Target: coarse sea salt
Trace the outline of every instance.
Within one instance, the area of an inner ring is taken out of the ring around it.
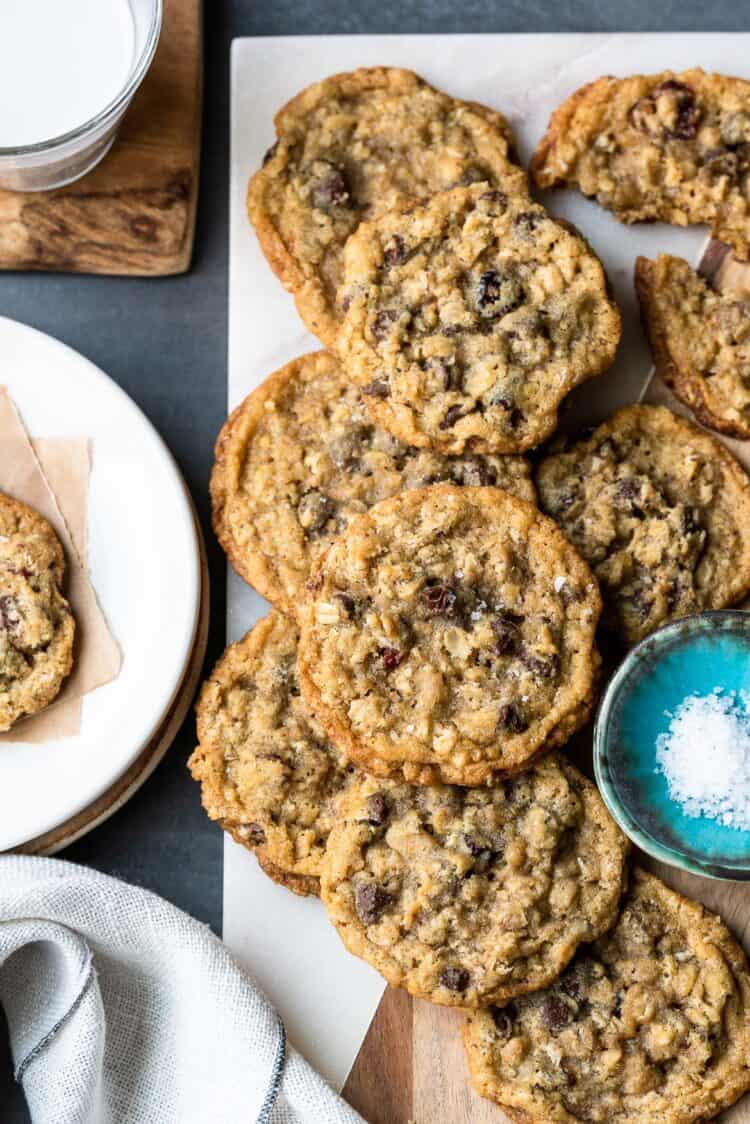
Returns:
[[[750,696],[746,693],[725,693],[718,689],[709,694],[688,696],[671,714],[668,731],[658,736],[656,746],[656,770],[665,776],[670,797],[680,804],[686,814],[692,817],[706,816],[737,830],[750,830]]]

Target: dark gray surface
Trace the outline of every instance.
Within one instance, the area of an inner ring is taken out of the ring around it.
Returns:
[[[224,567],[208,529],[207,485],[213,438],[224,416],[226,387],[228,123],[228,53],[230,37],[240,35],[454,32],[631,31],[750,30],[750,3],[731,0],[670,0],[656,5],[645,0],[623,0],[619,3],[531,0],[502,4],[471,0],[427,0],[412,4],[363,0],[273,0],[206,0],[206,83],[204,153],[196,255],[193,270],[184,278],[149,281],[0,274],[0,312],[45,330],[80,350],[116,379],[149,415],[178,459],[197,504],[208,539],[213,586],[210,662],[223,648]],[[194,742],[192,716],[163,764],[137,796],[109,822],[65,853],[65,858],[99,868],[153,889],[218,929],[221,915],[221,837],[200,812],[197,792],[183,767]],[[9,1082],[0,1032],[0,1124],[17,1124],[28,1119],[21,1098]]]

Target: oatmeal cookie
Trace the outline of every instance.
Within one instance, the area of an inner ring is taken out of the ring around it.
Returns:
[[[214,530],[237,571],[275,605],[293,615],[315,562],[354,516],[400,491],[442,480],[464,485],[496,485],[534,503],[535,493],[527,460],[517,456],[467,455],[451,457],[405,445],[372,424],[359,391],[346,376],[338,361],[327,352],[319,352],[299,357],[271,376],[236,409],[220,433],[211,483]]]
[[[270,880],[302,897],[319,895],[319,879],[313,876],[294,874],[272,863],[267,857],[264,850],[255,848],[255,855],[259,866],[262,871]],[[231,826],[222,825],[236,841],[242,843],[241,839],[234,833]]]
[[[275,611],[257,623],[244,639],[228,648],[202,690],[197,707],[199,744],[188,763],[194,778],[201,783],[204,809],[239,843],[256,852],[266,873],[299,892],[315,893],[322,858],[334,816],[334,801],[350,782],[355,771],[330,744],[300,696],[295,665],[298,638],[296,624]]]
[[[418,198],[460,183],[488,181],[514,193],[527,194],[527,175],[516,163],[510,129],[502,114],[477,104],[458,101],[437,90],[408,70],[379,67],[335,75],[305,89],[276,115],[277,140],[248,187],[248,211],[262,249],[274,272],[294,295],[298,310],[307,327],[328,347],[332,344],[340,318],[335,295],[340,282],[343,245],[362,220],[391,209],[406,199]]]
[[[551,987],[497,1009],[470,1014],[464,1030],[471,1078],[478,1092],[500,1104],[511,1118],[525,1124],[685,1124],[712,1119],[750,1088],[750,978],[744,953],[720,918],[669,889],[655,877],[636,868],[618,925],[594,944],[581,950],[560,980]]]
[[[680,225],[708,223],[714,236],[732,247],[742,261],[750,255],[750,81],[707,73],[697,68],[678,74],[667,72],[651,76],[603,77],[573,93],[552,115],[548,129],[533,158],[531,168],[537,184],[543,188],[575,185],[627,223],[658,220]]]
[[[493,787],[419,786],[367,777],[351,788],[341,806],[341,816],[331,834],[321,877],[321,893],[331,919],[349,950],[375,966],[391,984],[437,1003],[467,1007],[488,1006],[546,985],[564,969],[581,941],[591,941],[614,923],[624,882],[628,842],[610,818],[595,787],[558,754],[551,754],[524,774]]]
[[[593,640],[602,603],[591,571],[554,525],[533,506],[493,487],[462,488],[440,483],[383,501],[352,522],[344,535],[332,545],[311,585],[315,593],[303,606],[298,668],[303,692],[333,742],[372,773],[398,775],[413,783],[481,784],[527,767],[533,756],[562,743],[586,720],[593,702],[600,662]]]
[[[367,400],[374,419],[405,442],[455,454],[463,451],[518,452],[540,444],[556,427],[558,406],[571,389],[611,366],[620,336],[620,314],[609,295],[602,265],[575,229],[549,216],[540,205],[479,185],[446,191],[406,211],[392,212],[361,226],[345,247],[341,296],[345,317],[335,346],[352,378],[369,393]]]
[[[0,731],[8,731],[17,720],[41,711],[55,699],[72,667],[75,624],[70,608],[61,590],[65,572],[65,560],[62,547],[53,529],[45,519],[29,507],[4,494],[0,494]]]
[[[680,400],[690,408],[704,425],[734,437],[750,439],[750,294],[716,291],[682,259],[660,254],[654,262],[640,256],[636,263],[635,280],[643,317],[658,372]]]
[[[604,622],[631,645],[669,620],[699,611],[724,608],[740,601],[750,589],[750,482],[743,468],[719,441],[662,406],[633,405],[619,410],[589,437],[547,457],[536,472],[541,507],[555,519],[592,568],[599,581],[605,605]]]

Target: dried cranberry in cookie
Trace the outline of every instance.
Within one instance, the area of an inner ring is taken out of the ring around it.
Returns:
[[[738,257],[746,261],[750,252],[750,81],[704,72],[697,68],[686,72],[622,78],[604,77],[576,91],[555,112],[532,160],[532,172],[540,188],[574,185],[626,222],[661,220],[683,226],[708,223],[715,237],[731,245]]]
[[[342,314],[336,303],[344,243],[361,221],[388,210],[406,200],[422,197],[461,183],[487,182],[502,185],[514,194],[527,195],[527,175],[516,163],[509,126],[501,114],[480,105],[459,101],[435,89],[410,71],[381,67],[335,75],[304,90],[275,116],[278,139],[248,187],[248,211],[265,255],[284,285],[293,293],[302,319],[324,344],[331,346]],[[403,260],[407,250],[396,237],[385,252],[392,266]]]
[[[389,982],[433,1002],[465,1008],[503,1002],[551,982],[567,965],[579,944],[596,938],[614,922],[624,882],[627,841],[609,817],[595,787],[560,756],[552,754],[511,783],[473,788],[418,786],[362,776],[340,802],[338,820],[330,835],[321,878],[321,893],[331,919],[348,949],[377,968]],[[569,1001],[549,1010],[549,1020],[563,1027]]]
[[[600,660],[593,641],[600,608],[599,592],[590,570],[553,523],[530,504],[492,487],[461,488],[441,483],[380,502],[353,521],[327,551],[300,615],[299,675],[304,695],[332,741],[364,768],[379,775],[397,775],[417,783],[482,784],[523,769],[538,754],[564,742],[587,719],[594,697]]]
[[[612,363],[620,335],[620,314],[609,296],[602,266],[583,239],[568,225],[557,221],[532,202],[477,186],[446,191],[401,212],[396,210],[361,225],[346,245],[341,300],[345,317],[335,347],[352,379],[362,388],[372,419],[409,444],[453,454],[474,451],[501,453],[518,452],[540,444],[555,429],[560,402],[575,386],[605,370]],[[396,259],[391,252],[395,243],[402,247]]]

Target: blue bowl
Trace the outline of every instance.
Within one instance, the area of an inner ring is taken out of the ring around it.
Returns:
[[[750,614],[741,611],[705,612],[678,620],[653,633],[631,650],[609,683],[600,704],[594,730],[594,768],[600,791],[614,819],[633,842],[656,859],[699,875],[737,881],[750,881],[750,831],[731,828],[705,816],[691,817],[669,796],[666,779],[656,768],[656,739],[668,730],[671,713],[691,694],[706,695],[721,687],[725,693],[750,691]]]

